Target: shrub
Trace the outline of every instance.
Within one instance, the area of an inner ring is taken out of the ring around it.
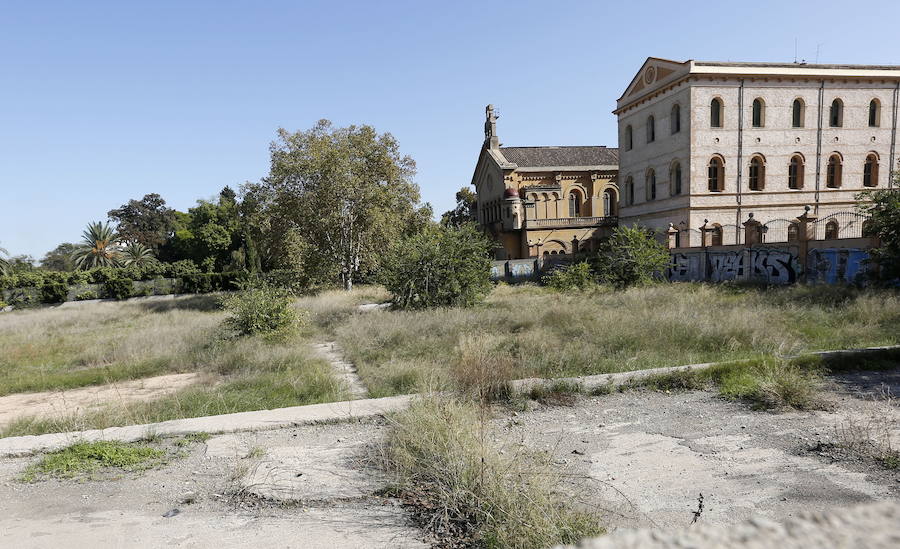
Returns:
[[[68,298],[68,292],[69,288],[66,284],[58,282],[50,282],[43,285],[40,290],[41,301],[44,303],[60,303],[65,302]]]
[[[879,246],[870,250],[871,259],[878,265],[878,277],[883,280],[890,281],[900,279],[900,189],[883,189],[861,193],[856,199],[864,201],[861,209],[871,217],[865,222],[866,235],[876,236],[879,240]]]
[[[596,285],[594,275],[588,263],[584,262],[579,262],[574,264],[557,268],[543,278],[543,283],[556,291],[564,292],[578,290],[586,290]]]
[[[269,287],[262,287],[245,290],[222,298],[223,307],[229,315],[225,324],[238,335],[248,335],[272,333],[286,331],[298,324],[301,318],[292,305],[292,297],[286,290]]]
[[[471,224],[457,228],[433,226],[396,242],[391,248],[384,262],[380,277],[383,284],[393,295],[393,304],[404,309],[418,309],[439,306],[469,306],[481,300],[491,289],[489,252],[493,244]]]
[[[653,234],[643,228],[622,226],[614,229],[612,236],[600,245],[599,252],[596,256],[594,269],[600,281],[620,289],[651,282],[661,274],[671,263],[670,255],[667,249],[653,238]]]
[[[75,298],[76,301],[93,300],[99,298],[98,293],[92,290],[87,290],[76,295]]]
[[[133,280],[126,278],[113,278],[106,281],[103,285],[103,293],[104,297],[120,300],[130,298],[133,294]]]

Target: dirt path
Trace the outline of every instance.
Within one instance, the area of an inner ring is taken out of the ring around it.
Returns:
[[[39,416],[45,418],[62,418],[94,409],[110,403],[124,403],[154,399],[174,392],[198,381],[201,376],[197,373],[184,373],[167,375],[68,390],[15,394],[0,397],[0,427],[5,426],[17,418],[31,416]]]
[[[368,394],[367,389],[359,376],[355,365],[344,360],[341,352],[336,342],[331,341],[327,342],[310,345],[314,353],[328,361],[335,373],[345,386],[354,399],[362,399],[367,398]]]

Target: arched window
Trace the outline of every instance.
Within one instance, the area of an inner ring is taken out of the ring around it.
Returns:
[[[802,189],[804,185],[805,167],[803,156],[796,154],[791,157],[789,165],[788,180],[788,184],[789,188],[795,190]]]
[[[825,239],[830,240],[839,238],[839,225],[837,220],[833,219],[826,222],[825,235]]]
[[[651,201],[656,199],[656,180],[655,171],[651,168],[646,172],[645,182],[646,200]]]
[[[681,128],[680,115],[680,104],[676,104],[672,106],[670,117],[670,128],[671,134],[675,134],[679,132]]]
[[[878,99],[872,99],[869,104],[868,119],[868,123],[869,127],[876,127],[880,126],[880,103]]]
[[[626,180],[625,190],[626,196],[626,202],[629,206],[634,204],[634,183],[633,179],[630,175]]]
[[[788,225],[787,230],[787,238],[788,242],[795,242],[799,240],[799,223],[793,222]]]
[[[830,108],[829,121],[830,127],[841,127],[843,119],[843,102],[838,98],[833,100]]]
[[[802,99],[797,98],[793,101],[792,108],[792,127],[797,128],[804,127],[805,123],[805,105]]]
[[[655,139],[655,119],[652,115],[647,118],[646,129],[646,133],[647,143],[652,143]]]
[[[708,167],[708,188],[710,192],[722,192],[724,189],[724,163],[720,156],[715,156],[710,159]]]
[[[714,224],[711,233],[711,246],[719,246],[723,245],[723,230],[720,224]]]
[[[877,156],[873,153],[867,155],[864,166],[863,181],[863,185],[867,187],[875,187],[878,183],[878,175],[879,169]]]
[[[752,126],[756,128],[764,127],[765,119],[764,120],[765,110],[765,106],[763,100],[760,98],[755,98],[752,104]]]
[[[827,166],[826,179],[826,186],[829,188],[839,188],[842,183],[842,164],[840,156],[837,154],[832,154],[829,158]]]
[[[612,217],[617,215],[616,210],[616,206],[615,191],[611,189],[606,189],[603,193],[603,213],[605,217]]]
[[[713,98],[710,104],[710,126],[714,128],[722,128],[723,109],[723,105],[721,99],[717,98]]]
[[[632,133],[632,127],[629,125],[625,127],[624,143],[626,150],[632,150],[633,144]]]
[[[670,168],[670,195],[674,196],[682,194],[682,170],[679,162],[675,161]]]
[[[764,160],[760,155],[756,155],[751,158],[749,166],[748,181],[750,190],[756,191],[760,191],[764,190],[765,184],[765,165]]]
[[[578,191],[572,190],[569,195],[569,217],[581,217],[581,196]]]

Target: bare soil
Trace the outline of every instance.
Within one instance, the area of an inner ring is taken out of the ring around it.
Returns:
[[[19,418],[33,416],[44,418],[63,418],[82,413],[110,404],[124,403],[153,400],[175,392],[199,381],[200,373],[184,373],[167,375],[68,390],[13,394],[0,397],[0,428]]]

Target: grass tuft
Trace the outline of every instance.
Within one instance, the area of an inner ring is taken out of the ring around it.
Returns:
[[[425,528],[441,540],[456,540],[460,545],[493,548],[542,548],[561,543],[574,543],[585,537],[603,533],[596,516],[570,507],[558,493],[559,474],[554,471],[547,456],[522,453],[503,453],[489,442],[485,418],[486,408],[479,408],[470,400],[423,398],[413,403],[409,409],[392,416],[392,428],[380,451],[380,462],[393,478],[392,493],[401,497],[410,505]]]
[[[95,442],[80,442],[60,450],[48,453],[37,462],[26,468],[21,477],[22,482],[33,482],[46,477],[61,478],[70,478],[81,477],[101,469],[117,469],[127,471],[134,471],[150,468],[163,463],[166,455],[164,451],[146,446],[133,445],[115,441],[99,441]]]

